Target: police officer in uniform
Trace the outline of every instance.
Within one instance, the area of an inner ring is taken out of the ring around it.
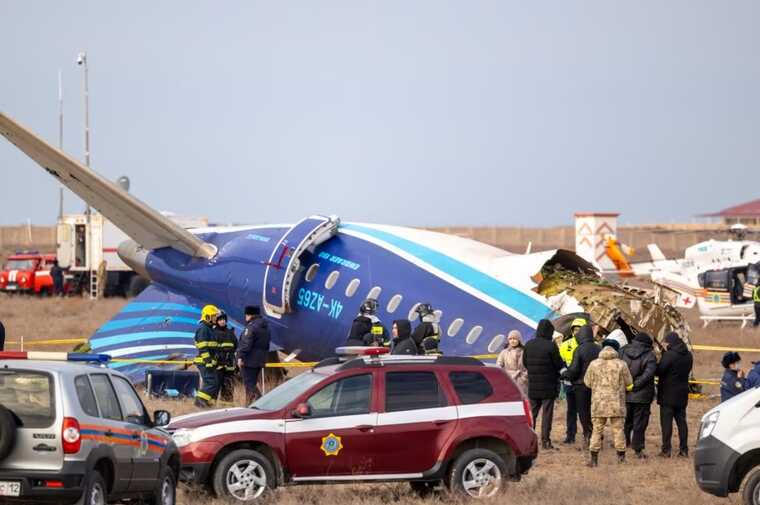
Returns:
[[[242,377],[246,392],[246,406],[262,395],[257,386],[258,377],[266,364],[270,343],[270,332],[267,321],[261,317],[259,306],[247,306],[244,311],[246,326],[241,336],[236,354],[238,367],[240,368]]]
[[[753,299],[754,303],[755,319],[753,325],[754,328],[760,326],[760,283],[757,284],[753,290]]]
[[[214,322],[220,311],[215,305],[207,305],[202,308],[201,317],[194,338],[196,348],[198,353],[194,361],[201,375],[202,383],[200,390],[196,391],[195,406],[204,408],[210,407],[212,402],[217,398],[219,391],[219,377],[216,358],[218,345],[217,337],[214,328]]]
[[[234,392],[236,365],[236,359],[235,355],[237,348],[237,340],[234,330],[228,326],[228,316],[221,310],[216,319],[216,324],[215,331],[218,343],[217,358],[217,368],[219,376],[220,389],[219,396],[220,400],[224,402],[232,402],[234,399]]]
[[[441,333],[440,326],[434,311],[432,305],[428,303],[420,303],[415,310],[418,315],[420,323],[413,331],[412,336],[421,354],[430,355],[442,355],[439,347]]]

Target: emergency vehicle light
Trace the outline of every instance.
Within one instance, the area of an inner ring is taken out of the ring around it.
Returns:
[[[106,354],[84,353],[48,352],[20,352],[6,351],[0,353],[0,360],[4,359],[11,360],[34,360],[57,361],[88,362],[106,363],[112,358]]]
[[[335,351],[337,355],[342,356],[376,356],[389,353],[389,349],[384,347],[375,347],[353,346],[343,346],[341,347],[337,347]]]

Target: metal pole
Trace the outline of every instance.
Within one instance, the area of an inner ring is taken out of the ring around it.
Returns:
[[[63,101],[62,78],[62,72],[59,68],[58,75],[58,90],[59,112],[59,149],[63,152],[63,126],[64,122],[63,117]],[[62,184],[59,188],[59,219],[62,219],[63,215],[63,211],[64,203],[63,205],[64,195],[63,187]]]
[[[84,103],[84,124],[85,146],[85,165],[90,169],[90,137],[89,114],[89,98],[88,75],[88,64],[86,52],[81,52],[79,56],[78,63],[84,67],[83,93]],[[90,214],[92,211],[88,202],[86,209],[86,214]]]

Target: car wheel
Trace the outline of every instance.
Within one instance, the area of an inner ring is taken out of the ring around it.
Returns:
[[[412,481],[409,483],[412,490],[418,497],[422,498],[426,498],[431,496],[438,483],[439,482],[419,481]]]
[[[271,462],[260,453],[253,450],[242,449],[233,451],[222,459],[216,467],[213,478],[213,487],[215,494],[219,497],[245,502],[249,502],[259,499],[275,486],[274,473]]]
[[[17,428],[15,420],[12,413],[8,409],[1,405],[0,406],[0,460],[2,460],[9,455],[15,443]]]
[[[76,505],[107,505],[107,488],[104,480],[101,474],[96,470],[91,470],[86,478],[83,495],[76,503]]]
[[[165,467],[154,489],[151,497],[146,501],[147,505],[176,505],[176,489],[177,485],[173,470],[169,467]]]
[[[746,505],[760,505],[760,466],[756,466],[748,472],[744,480],[744,483],[742,489],[742,493],[743,503]]]
[[[470,449],[461,454],[453,463],[449,476],[449,484],[451,491],[473,498],[485,498],[494,496],[503,488],[507,474],[506,465],[501,456],[488,449]]]

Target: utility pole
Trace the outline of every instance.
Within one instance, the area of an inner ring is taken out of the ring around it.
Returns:
[[[92,210],[88,202],[86,207],[87,237],[87,260],[89,272],[89,293],[90,299],[96,299],[100,297],[99,281],[99,266],[93,264],[94,260],[92,252],[94,250],[93,237],[93,227]],[[77,60],[77,64],[83,67],[84,72],[83,77],[84,118],[85,153],[85,166],[90,169],[90,136],[89,111],[88,61],[86,52],[83,51],[78,54]]]
[[[89,98],[88,75],[88,64],[86,52],[80,52],[77,59],[77,63],[79,66],[83,66],[84,72],[83,86],[84,108],[84,126],[85,148],[85,165],[90,169],[90,138],[89,115]],[[92,212],[88,202],[86,209],[86,214],[88,215]]]
[[[59,113],[59,149],[63,152],[63,126],[64,122],[63,115],[63,100],[62,77],[62,72],[59,68],[58,75],[58,91]],[[64,193],[63,184],[59,188],[59,220],[61,220],[63,216],[63,210],[64,206],[63,202],[64,198]]]

